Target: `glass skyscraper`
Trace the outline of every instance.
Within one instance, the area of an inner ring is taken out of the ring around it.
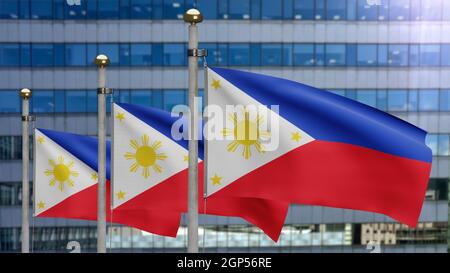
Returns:
[[[450,82],[450,1],[442,0],[0,0],[0,252],[20,251],[21,157],[21,137],[19,88],[32,88],[31,111],[37,117],[35,126],[87,135],[97,135],[96,71],[93,61],[97,54],[104,53],[112,59],[107,73],[107,86],[114,89],[113,101],[140,104],[170,110],[174,105],[187,103],[187,27],[181,18],[185,10],[196,6],[204,15],[205,21],[199,25],[200,48],[208,49],[208,65],[248,70],[298,81],[339,94],[391,113],[428,131],[427,143],[433,152],[433,167],[418,229],[410,229],[381,215],[350,210],[296,205],[291,206],[280,240],[275,244],[258,229],[239,219],[212,216],[200,217],[200,247],[209,252],[224,251],[259,252],[370,252],[370,245],[380,244],[382,252],[447,252],[449,210]],[[65,252],[68,241],[79,241],[83,252],[96,250],[96,222],[40,218],[31,220],[32,248],[36,251],[52,251]],[[186,218],[177,238],[165,238],[122,226],[109,226],[108,246],[118,252],[184,252],[187,243]],[[202,72],[198,87],[203,88]]]

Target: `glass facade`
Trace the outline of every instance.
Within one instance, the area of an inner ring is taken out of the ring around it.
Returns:
[[[327,66],[369,67],[450,67],[450,45],[446,44],[345,44],[275,43],[202,43],[202,47],[208,49],[207,63],[211,65],[232,66]],[[124,67],[133,66],[187,66],[187,59],[185,55],[187,45],[183,43],[132,43],[84,44],[80,43],[52,44],[0,43],[0,67],[44,67],[85,66],[92,67],[94,57],[98,54],[107,54],[111,61],[111,65]]]
[[[1,0],[0,5],[0,19],[64,20],[97,19],[123,19],[140,20],[144,19],[163,20],[178,20],[182,18],[183,11],[195,6],[204,12],[206,19],[233,20],[312,20],[387,21],[446,21],[450,19],[449,4],[446,0],[380,0],[378,5],[376,1],[358,0],[281,0],[277,1],[265,0],[92,0],[80,1],[79,5],[67,5],[64,0]]]

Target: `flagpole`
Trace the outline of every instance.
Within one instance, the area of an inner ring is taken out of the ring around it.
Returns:
[[[31,90],[25,88],[20,90],[20,95],[22,99],[22,215],[21,238],[21,253],[29,253],[29,240],[30,236],[29,231],[29,121],[31,120],[31,116],[29,114],[29,99],[31,98],[32,94]]]
[[[188,71],[189,75],[189,105],[190,109],[189,130],[188,174],[188,244],[187,251],[190,253],[198,253],[198,139],[197,135],[198,131],[198,104],[196,100],[198,96],[198,34],[197,23],[202,22],[203,18],[202,14],[196,9],[189,9],[184,15],[184,21],[189,23],[188,62],[189,67]]]
[[[95,61],[94,61],[98,68],[98,87],[97,91],[98,105],[98,202],[97,225],[97,253],[106,253],[106,95],[111,93],[110,89],[106,88],[106,68],[110,62],[108,56],[101,54],[96,57]]]

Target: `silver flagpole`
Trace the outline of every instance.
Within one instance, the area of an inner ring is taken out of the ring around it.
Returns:
[[[198,93],[198,34],[197,23],[202,22],[203,18],[201,13],[195,9],[189,9],[184,15],[184,21],[190,24],[189,27],[188,57],[189,71],[189,105],[190,109],[189,128],[189,132],[188,173],[188,246],[187,251],[190,253],[198,253],[198,140],[197,133],[198,127],[198,114],[199,114],[197,101]]]
[[[106,95],[112,92],[106,86],[106,68],[110,62],[108,56],[101,54],[96,57],[95,61],[94,61],[98,68],[98,87],[97,91],[98,103],[98,203],[97,226],[97,253],[106,253]]]
[[[20,95],[22,99],[22,215],[21,238],[21,253],[29,253],[29,240],[30,236],[29,231],[29,193],[29,121],[31,120],[31,116],[29,114],[29,99],[31,98],[32,94],[31,90],[25,88],[20,90]]]

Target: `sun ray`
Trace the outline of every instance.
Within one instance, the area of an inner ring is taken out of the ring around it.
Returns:
[[[133,163],[130,167],[130,172],[134,172],[133,173],[137,171],[139,168],[139,164],[137,162]]]
[[[49,159],[48,162],[51,167],[55,167],[56,165],[55,161],[51,159]]]
[[[160,165],[156,164],[155,163],[152,167],[155,172],[160,173],[162,172],[162,167]]]
[[[143,146],[148,146],[149,140],[149,136],[145,134],[142,136],[142,142]]]
[[[52,178],[49,183],[50,186],[53,186],[55,184],[56,180],[55,178]]]
[[[58,187],[60,191],[63,191],[64,189],[64,182],[63,181],[59,181],[59,183]]]
[[[127,159],[135,159],[136,158],[136,154],[134,153],[128,152],[123,156]]]
[[[49,186],[54,186],[58,182],[57,188],[61,191],[65,190],[64,189],[64,182],[71,187],[75,187],[75,182],[71,177],[78,177],[79,173],[75,170],[73,168],[75,165],[74,161],[70,161],[66,164],[63,156],[58,156],[56,162],[52,159],[48,159],[49,165],[54,169],[46,169],[43,173],[47,176],[52,176],[49,182]]]
[[[234,140],[236,141],[234,141],[227,145],[227,150],[230,152],[234,152],[239,146],[240,145],[238,141]]]
[[[145,167],[143,168],[142,169],[142,175],[145,177],[143,178],[148,178],[150,176],[150,172],[149,167]]]
[[[161,141],[154,141],[152,145],[150,146],[153,150],[157,150],[162,146]]]
[[[70,172],[70,176],[71,175],[75,177],[78,177],[79,175],[80,174],[76,171],[71,170]]]
[[[67,181],[68,185],[71,187],[75,186],[74,185],[74,181],[73,180],[69,178]]]
[[[64,162],[64,158],[61,156],[58,157],[58,162],[59,164],[63,164]]]
[[[243,150],[242,154],[246,160],[247,159],[250,158],[251,154],[251,150],[249,145],[245,145]]]
[[[139,148],[139,144],[135,139],[131,139],[133,140],[130,140],[130,145],[133,149],[137,150]]]
[[[54,175],[54,171],[52,170],[47,170],[49,169],[45,170],[44,174],[47,176],[49,176]]]
[[[163,153],[159,153],[157,154],[156,155],[156,159],[161,160],[163,160],[167,158],[167,157],[168,156]]]

